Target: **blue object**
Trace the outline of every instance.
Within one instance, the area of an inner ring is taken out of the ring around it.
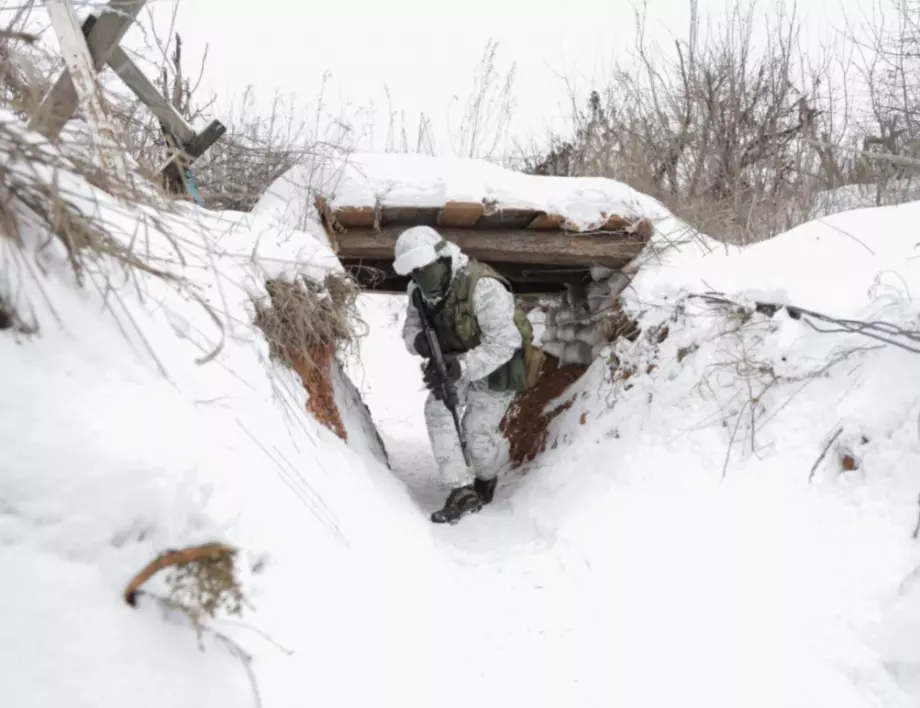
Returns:
[[[188,192],[192,197],[197,206],[202,206],[202,204],[194,176],[189,168],[185,168],[185,173],[187,188]]]

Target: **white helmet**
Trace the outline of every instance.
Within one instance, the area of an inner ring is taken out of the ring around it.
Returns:
[[[415,269],[424,267],[451,253],[447,249],[448,243],[431,226],[412,226],[401,233],[397,240],[394,250],[394,257],[393,268],[396,273],[403,276],[409,275]]]

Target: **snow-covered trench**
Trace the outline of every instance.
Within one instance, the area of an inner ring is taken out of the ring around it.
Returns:
[[[793,475],[784,469],[797,454],[780,455],[769,465],[743,466],[723,481],[721,477],[730,432],[719,426],[709,432],[693,431],[687,416],[695,407],[674,372],[642,378],[613,404],[606,362],[598,362],[570,392],[577,403],[552,426],[556,447],[522,470],[506,472],[494,504],[455,527],[431,526],[441,552],[461,569],[456,592],[444,598],[443,611],[457,622],[450,638],[456,679],[448,703],[463,696],[486,705],[772,706],[915,705],[917,642],[908,638],[916,629],[917,596],[899,600],[896,589],[916,560],[906,528],[914,499],[902,485],[901,524],[892,523],[889,500],[863,498],[857,505],[832,489],[801,484],[816,456],[797,460]],[[444,498],[425,436],[417,361],[406,355],[398,330],[399,299],[368,295],[364,305],[373,326],[356,373],[387,444],[396,475],[406,482],[423,514]],[[684,345],[664,342],[658,367]],[[684,380],[699,372],[686,366]],[[916,367],[908,355],[894,358]]]
[[[403,301],[366,295],[361,304],[369,332],[346,370],[368,404],[391,457],[387,469],[361,403],[343,376],[335,383],[348,443],[306,414],[306,392],[295,374],[269,357],[267,341],[252,325],[251,301],[269,278],[340,267],[333,254],[307,232],[282,233],[256,215],[185,212],[174,218],[192,291],[136,272],[133,289],[78,288],[61,245],[42,233],[26,233],[25,254],[5,259],[0,296],[26,313],[26,302],[41,312],[38,335],[0,331],[0,663],[4,705],[26,708],[377,707],[640,706],[906,708],[920,701],[920,555],[912,535],[917,521],[920,395],[920,358],[913,352],[848,335],[818,333],[785,312],[747,317],[682,298],[705,285],[740,300],[755,296],[866,319],[879,315],[913,329],[920,309],[905,285],[920,276],[907,226],[920,219],[920,205],[844,214],[835,223],[813,224],[740,254],[675,252],[641,271],[626,299],[644,334],[597,361],[569,393],[574,405],[552,423],[550,448],[530,465],[505,473],[494,505],[452,527],[431,525],[427,514],[442,498],[424,430],[419,369],[399,340]],[[136,608],[124,603],[121,593],[138,570],[164,550],[213,541],[235,545],[246,604],[242,617],[219,615],[199,639],[183,617],[150,598],[169,590],[161,575],[148,582]],[[83,186],[102,215],[131,237],[143,215]],[[169,242],[152,233],[150,248],[176,269]]]

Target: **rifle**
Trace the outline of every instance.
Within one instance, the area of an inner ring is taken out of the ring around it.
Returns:
[[[418,312],[422,328],[427,340],[436,366],[441,376],[441,389],[442,399],[452,416],[458,436],[465,463],[468,467],[472,467],[472,460],[469,452],[466,438],[463,432],[458,411],[458,396],[453,382],[448,379],[446,365],[441,348],[436,335],[428,319],[428,314],[420,291],[416,288],[413,292],[414,304]]]

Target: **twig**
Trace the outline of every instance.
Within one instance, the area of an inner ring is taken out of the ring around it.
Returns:
[[[811,483],[818,467],[827,454],[833,444],[842,433],[844,428],[841,426],[826,444],[821,453],[811,468],[808,478],[809,483]]]
[[[286,648],[269,635],[268,633],[261,629],[248,623],[221,618],[216,619],[222,623],[247,629],[257,634],[270,644],[286,655],[290,656],[294,654],[294,650]]]
[[[912,536],[913,539],[916,540],[920,537],[920,513],[918,513],[918,520],[913,533]],[[918,497],[918,506],[920,506],[920,497]]]
[[[836,145],[823,141],[806,138],[802,141],[815,147],[828,148],[852,154],[861,157],[873,160],[883,161],[895,164],[913,167],[920,167],[920,160],[899,155],[887,153],[878,153],[840,145]]]
[[[884,321],[867,322],[853,319],[837,318],[815,311],[789,304],[754,301],[755,310],[771,316],[781,309],[786,309],[792,319],[800,319],[815,331],[822,333],[855,333],[901,348],[920,355],[920,333],[908,330],[890,322]],[[688,297],[713,303],[736,307],[745,307],[720,293],[711,293],[695,294],[691,293]],[[822,328],[810,320],[815,320],[836,325],[836,328]],[[918,343],[917,347],[898,341],[891,337],[901,337],[911,342]]]
[[[257,681],[251,665],[252,661],[252,657],[241,648],[237,643],[227,636],[208,627],[203,628],[209,632],[216,638],[223,643],[230,653],[236,656],[243,665],[249,679],[253,693],[253,697],[256,708],[261,708],[262,704],[261,697]]]
[[[249,679],[253,693],[253,697],[256,708],[262,708],[261,696],[257,681],[251,665],[252,657],[232,639],[224,634],[208,626],[195,622],[194,618],[189,617],[186,609],[162,596],[142,590],[137,590],[135,595],[148,597],[167,609],[178,611],[187,616],[199,632],[209,633],[223,644],[229,652],[238,658],[243,665]]]
[[[736,422],[727,448],[721,476],[722,481],[726,478],[728,466],[730,461],[731,450],[735,440],[742,419],[744,415],[745,407],[749,405],[753,406],[753,401],[745,401],[740,410],[736,418]]]
[[[32,45],[38,41],[38,36],[34,34],[21,31],[6,29],[0,29],[0,40],[8,40],[21,41]]]

